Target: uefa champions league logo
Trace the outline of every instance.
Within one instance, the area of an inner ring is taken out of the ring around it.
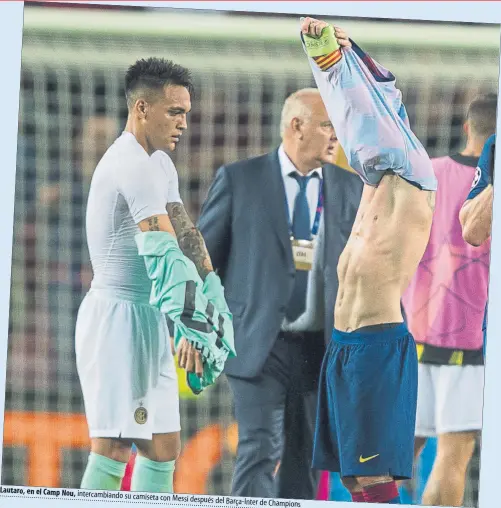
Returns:
[[[474,179],[471,187],[472,189],[477,185],[480,180],[481,176],[481,169],[478,167],[477,166],[475,173]]]

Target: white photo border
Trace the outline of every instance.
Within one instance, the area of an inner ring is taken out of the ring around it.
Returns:
[[[14,202],[22,36],[24,3],[17,1],[1,1],[0,6],[0,49],[3,72],[0,81],[0,95],[3,99],[3,121],[1,126],[2,164],[2,184],[0,188],[0,234],[3,240],[0,244],[0,356],[0,365],[6,366],[7,352],[12,251]],[[501,3],[489,1],[463,2],[422,1],[398,2],[362,1],[358,2],[276,1],[235,2],[231,1],[163,2],[125,1],[110,2],[93,2],[91,3],[122,5],[133,5],[187,9],[249,11],[265,13],[292,13],[300,15],[325,15],[345,17],[383,18],[415,20],[501,24]],[[501,253],[501,199],[495,199],[491,256],[488,317],[488,335],[481,458],[479,497],[479,508],[497,508],[499,494],[497,469],[501,455],[501,413],[497,386],[501,385],[501,371],[494,367],[501,364],[501,342],[496,335],[501,335],[501,263],[497,261],[497,252]],[[0,491],[0,506],[18,507],[35,506],[41,508],[52,507],[56,497],[20,496]],[[99,502],[124,507],[131,504],[146,504],[177,505],[181,503],[137,501],[122,501],[69,497],[58,497],[57,507],[83,505]],[[0,397],[0,415],[4,413],[6,368],[1,376]],[[327,505],[342,508],[349,508],[352,503],[331,503]],[[497,150],[495,161],[497,167],[501,166],[501,151]],[[317,501],[297,502],[304,507],[315,506]],[[497,128],[501,132],[501,117],[498,113]],[[0,418],[0,434],[3,435],[3,418]],[[0,445],[0,464],[3,449]]]

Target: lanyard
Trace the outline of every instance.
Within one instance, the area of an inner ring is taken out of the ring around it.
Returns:
[[[323,178],[318,177],[319,179],[319,194],[317,204],[316,211],[311,232],[311,236],[314,238],[317,236],[319,228],[321,215],[323,210],[324,197],[323,194]],[[292,222],[290,216],[288,203],[286,195],[285,200],[286,209],[288,220],[290,238],[293,239],[292,228]]]

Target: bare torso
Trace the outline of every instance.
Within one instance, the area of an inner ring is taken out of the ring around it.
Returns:
[[[365,326],[387,323],[403,322],[400,301],[403,293],[410,282],[425,251],[430,234],[435,196],[434,192],[420,190],[396,175],[386,174],[377,188],[365,186],[357,216],[349,239],[338,263],[339,286],[335,308],[335,327],[342,331],[352,331]]]

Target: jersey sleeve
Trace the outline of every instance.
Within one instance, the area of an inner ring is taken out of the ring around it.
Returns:
[[[168,194],[169,180],[168,176],[160,165],[150,157],[145,157],[129,163],[118,174],[119,190],[127,203],[134,222],[138,224],[145,219],[157,215],[167,215],[166,207],[168,199]]]
[[[152,155],[152,159],[160,165],[167,176],[168,182],[166,189],[167,197],[167,203],[182,203],[179,191],[179,179],[177,170],[172,160],[165,152],[157,151]]]
[[[410,128],[410,125],[408,115],[402,99],[402,91],[396,87],[396,78],[391,71],[387,69],[368,54],[350,38],[352,45],[352,49],[369,71],[385,96],[387,101],[393,108],[404,123]]]
[[[493,183],[494,169],[494,160],[496,135],[493,135],[489,138],[488,138],[485,144],[476,169],[472,186],[466,200],[470,200],[473,199],[481,193],[488,185]]]
[[[167,203],[182,203],[182,200],[180,196],[179,189],[179,180],[177,171],[174,172],[170,180],[170,184],[168,188],[168,194]]]

